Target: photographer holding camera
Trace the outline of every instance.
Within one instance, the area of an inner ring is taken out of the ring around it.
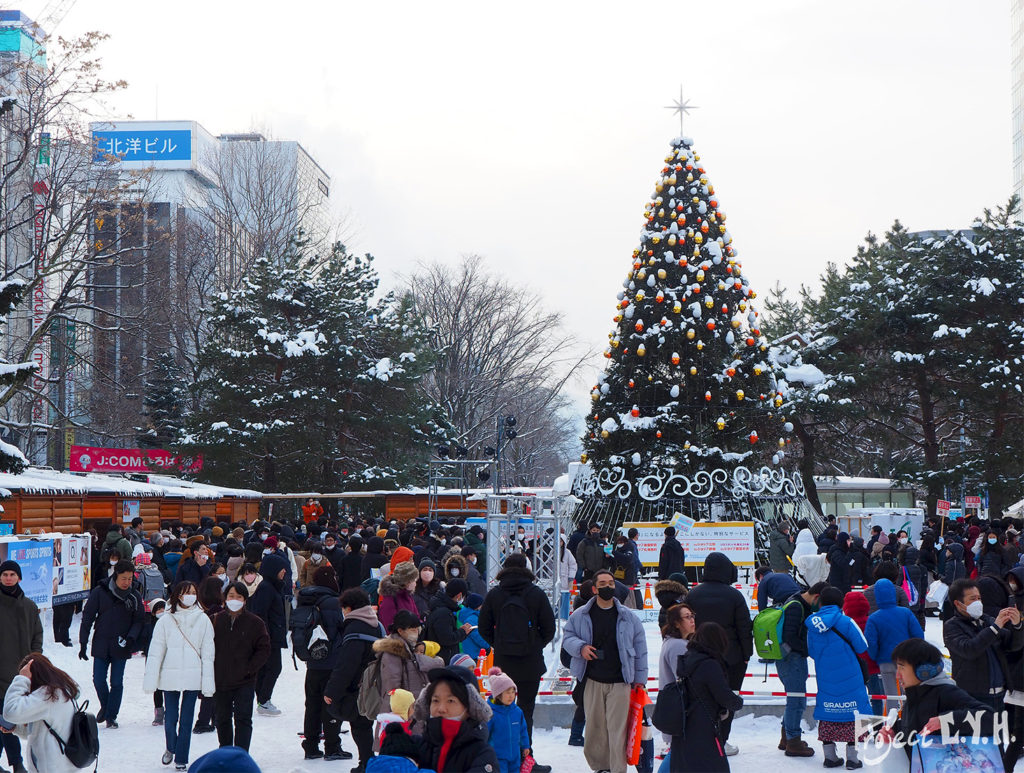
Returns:
[[[564,632],[563,647],[571,657],[570,671],[578,681],[586,677],[584,703],[587,725],[584,742],[584,755],[592,770],[626,773],[626,739],[631,687],[646,686],[648,671],[646,634],[638,617],[615,599],[615,578],[609,570],[601,569],[593,574],[595,596],[570,616]]]

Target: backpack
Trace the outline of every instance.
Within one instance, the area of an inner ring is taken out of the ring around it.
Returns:
[[[331,643],[322,626],[322,619],[319,600],[316,604],[299,606],[290,612],[289,629],[291,633],[293,655],[304,662],[319,662],[328,658],[331,650]]]
[[[364,668],[360,680],[356,706],[358,713],[366,719],[373,720],[380,714],[383,707],[383,700],[380,689],[381,669],[381,656],[377,655],[372,667]],[[354,640],[366,641],[371,643],[377,641],[377,639],[386,637],[386,632],[382,624],[378,623],[381,635],[377,638],[367,634],[349,634],[344,637],[343,642]]]
[[[151,565],[144,565],[139,568],[137,577],[140,585],[139,591],[144,603],[146,611],[149,611],[151,602],[164,597],[165,586],[163,576],[158,567]]]
[[[496,616],[496,625],[494,646],[502,655],[519,656],[525,656],[534,651],[535,631],[530,612],[523,595],[519,593],[509,595]]]
[[[910,580],[906,567],[902,567],[902,573],[903,579],[902,586],[907,596],[910,608],[912,609],[918,606],[920,599],[920,595],[916,584]]]
[[[100,747],[97,721],[95,715],[86,712],[89,703],[87,699],[81,706],[72,700],[75,711],[73,715],[70,730],[66,740],[61,738],[48,722],[43,721],[49,732],[55,739],[62,753],[74,767],[82,769],[93,765],[95,770],[98,763],[98,756]]]
[[[686,717],[688,705],[686,685],[687,679],[683,677],[669,683],[659,691],[655,704],[651,720],[655,728],[667,735],[682,739],[685,735]]]
[[[795,599],[790,599],[780,605],[770,607],[758,613],[753,622],[753,633],[755,649],[760,659],[771,661],[781,660],[785,655],[782,649],[782,628],[784,620],[784,611],[787,606],[793,603],[800,603]]]

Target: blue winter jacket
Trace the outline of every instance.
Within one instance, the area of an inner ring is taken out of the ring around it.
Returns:
[[[832,722],[854,722],[856,712],[866,715],[872,712],[857,656],[867,650],[867,644],[858,626],[835,605],[829,605],[807,618],[804,623],[808,631],[807,640],[809,656],[814,659],[818,690],[814,715],[814,719]]]
[[[898,605],[895,585],[889,579],[878,579],[874,585],[876,602],[879,610],[869,615],[864,634],[868,645],[868,654],[877,663],[891,663],[891,654],[896,645],[909,638],[923,638],[923,631],[916,617],[909,609]]]
[[[514,703],[508,706],[488,700],[492,713],[492,718],[488,721],[489,741],[503,767],[509,762],[514,763],[514,767],[518,771],[522,759],[521,750],[530,748],[530,742],[524,715],[520,707]]]
[[[758,610],[763,611],[769,604],[769,598],[773,604],[778,605],[804,589],[788,574],[772,572],[763,577],[757,588],[757,598]]]
[[[646,633],[638,616],[614,599],[614,605],[619,614],[616,629],[616,639],[621,660],[623,680],[628,684],[640,683],[646,686],[648,674],[648,657]],[[571,614],[564,629],[562,646],[571,657],[570,670],[575,679],[584,679],[587,662],[581,657],[582,646],[593,643],[593,633],[592,622],[589,612],[597,600],[596,596]]]
[[[489,653],[491,648],[479,633],[479,629],[474,629],[469,633],[464,641],[459,644],[459,651],[476,659],[478,658],[481,650]],[[472,625],[477,626],[479,619],[479,611],[465,607],[461,607],[457,615],[457,624],[460,626],[468,622]]]

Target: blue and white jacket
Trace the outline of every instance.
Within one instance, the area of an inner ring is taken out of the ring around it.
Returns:
[[[817,694],[814,719],[832,722],[854,722],[856,712],[867,715],[871,713],[871,708],[857,656],[867,650],[867,643],[857,624],[834,605],[824,606],[806,619],[808,653],[815,663],[815,673],[819,675],[817,681]]]

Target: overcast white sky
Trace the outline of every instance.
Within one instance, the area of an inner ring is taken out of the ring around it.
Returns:
[[[686,121],[728,219],[745,270],[761,296],[778,281],[795,290],[801,281],[814,283],[828,260],[846,261],[868,231],[881,232],[898,217],[911,229],[964,227],[985,207],[1004,203],[1011,190],[1009,0],[923,0],[656,2],[319,2],[78,0],[56,31],[65,37],[96,28],[112,36],[103,49],[107,75],[131,84],[116,101],[114,118],[197,120],[215,134],[263,127],[281,139],[298,139],[332,176],[332,205],[351,214],[356,233],[349,246],[374,253],[386,283],[421,260],[456,261],[467,252],[485,255],[490,266],[528,285],[565,314],[567,326],[595,350],[593,377],[612,321],[614,299],[637,243],[643,208],[679,123],[666,106],[682,86],[699,109]],[[45,0],[5,3],[37,18]]]

